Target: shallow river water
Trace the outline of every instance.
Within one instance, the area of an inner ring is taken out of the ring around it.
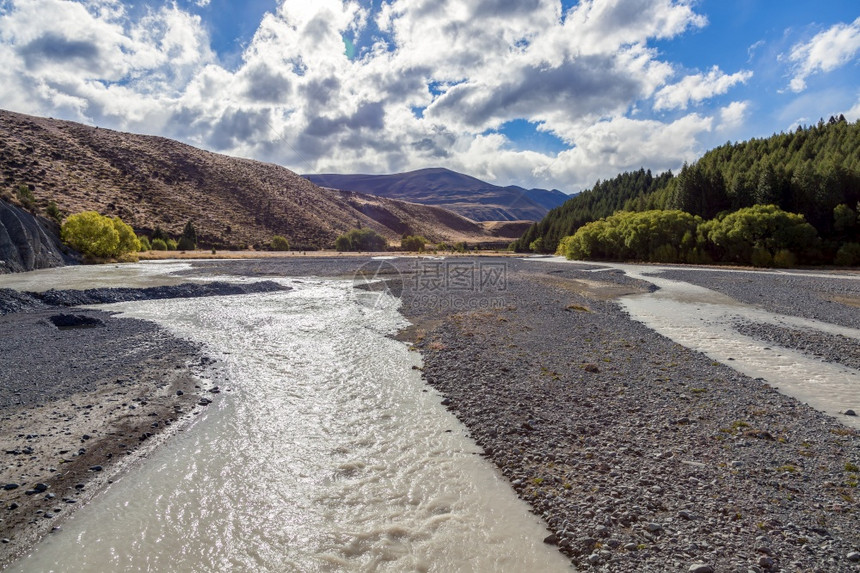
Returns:
[[[718,292],[678,280],[661,277],[659,273],[667,268],[656,265],[601,263],[596,272],[612,268],[624,271],[628,276],[646,281],[660,288],[656,292],[622,297],[619,301],[632,318],[674,341],[754,378],[762,378],[780,391],[838,419],[843,424],[860,429],[860,418],[842,415],[846,409],[860,410],[860,372],[835,363],[828,363],[809,355],[739,334],[733,325],[739,321],[751,321],[842,335],[860,342],[860,329],[844,327],[820,321],[773,313],[760,307],[742,303]],[[737,272],[741,276],[759,271],[729,271],[721,268],[721,272]],[[841,278],[860,279],[855,275],[847,275]],[[553,261],[566,261],[560,257],[554,257]],[[820,276],[834,278],[833,274]]]
[[[570,571],[569,561],[541,540],[549,533],[465,434],[465,429],[420,379],[420,355],[387,336],[406,324],[392,305],[358,305],[349,281],[285,280],[294,290],[285,293],[126,303],[100,307],[161,324],[179,336],[205,344],[206,352],[218,361],[205,384],[219,384],[223,392],[199,418],[75,515],[10,571],[512,571]]]

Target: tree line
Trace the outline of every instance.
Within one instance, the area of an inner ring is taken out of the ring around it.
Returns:
[[[644,170],[622,174],[613,179],[596,183],[594,187],[572,198],[529,229],[512,247],[519,251],[539,250],[543,252],[555,252],[564,238],[573,235],[585,224],[612,216],[616,212],[679,211],[706,221],[726,219],[730,214],[756,206],[773,206],[783,212],[799,215],[813,228],[819,240],[814,251],[800,257],[814,257],[807,262],[834,262],[841,250],[843,264],[846,245],[857,244],[860,231],[860,122],[848,123],[842,115],[813,126],[800,126],[791,132],[734,144],[728,143],[710,151],[692,165],[685,164],[677,175],[668,172],[655,176]],[[716,261],[724,260],[718,248],[709,254]]]

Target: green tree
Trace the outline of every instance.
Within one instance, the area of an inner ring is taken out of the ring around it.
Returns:
[[[138,239],[140,243],[140,251],[142,252],[152,250],[152,246],[148,238],[144,235],[138,235]]]
[[[118,256],[129,253],[140,251],[141,245],[132,227],[124,223],[118,216],[110,219],[119,237],[119,242],[114,256]]]
[[[158,238],[154,238],[151,242],[151,250],[156,251],[167,251],[168,249],[167,245],[165,240]]]
[[[856,231],[858,224],[858,214],[846,204],[840,204],[835,207],[833,211],[834,225],[834,230],[840,237],[847,238],[853,235]]]
[[[93,211],[89,211],[69,216],[61,227],[61,237],[64,242],[86,256],[102,258],[113,257],[139,250],[140,246],[139,242],[131,229],[118,218],[112,219]],[[129,231],[133,240],[128,238]]]
[[[802,256],[806,250],[815,247],[819,241],[817,231],[800,215],[783,211],[774,205],[756,205],[730,214],[719,220],[710,221],[704,225],[702,231],[717,250],[719,260],[744,264],[761,263],[781,250],[786,250],[796,255]],[[752,260],[755,252],[757,261]]]
[[[401,240],[401,248],[403,251],[418,252],[424,251],[426,245],[429,241],[423,236],[418,236],[404,235]]]
[[[178,250],[195,250],[197,246],[197,233],[192,221],[190,219],[186,224],[177,244]]]
[[[277,235],[272,238],[271,243],[271,248],[276,251],[290,251],[290,245],[287,239],[282,236]]]
[[[151,236],[151,240],[159,239],[165,242],[171,237],[158,225],[157,225]]]

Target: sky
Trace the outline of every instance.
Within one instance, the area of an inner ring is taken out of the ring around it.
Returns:
[[[207,150],[276,163],[300,173],[390,173],[441,166],[502,185],[555,188],[572,194],[630,169],[676,170],[714,146],[790,130],[842,113],[850,122],[860,119],[860,5],[854,0],[411,0],[250,0],[239,2],[224,0],[0,0],[0,108],[131,132],[170,137]]]

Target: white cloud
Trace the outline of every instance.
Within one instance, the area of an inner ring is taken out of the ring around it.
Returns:
[[[851,109],[847,110],[843,114],[848,121],[852,122],[860,120],[860,98],[859,96],[856,102]]]
[[[625,117],[617,117],[587,126],[575,135],[576,147],[559,154],[558,160],[547,167],[548,174],[557,179],[573,181],[582,188],[591,186],[597,179],[612,177],[621,172],[647,166],[655,170],[678,169],[685,161],[691,162],[700,156],[699,137],[711,131],[713,126],[713,118],[693,113],[682,117],[669,124],[653,120],[636,120]]]
[[[729,131],[742,125],[745,120],[749,105],[748,101],[741,102],[736,101],[720,109],[720,122],[719,129],[723,131]]]
[[[276,10],[265,14],[235,70],[221,65],[210,47],[205,21],[171,3],[133,20],[120,3],[111,0],[8,0],[0,5],[0,102],[17,111],[95,122],[106,126],[173,137],[217,151],[278,162],[300,171],[387,172],[442,165],[500,182],[560,187],[570,192],[625,169],[676,167],[697,156],[700,137],[714,128],[714,118],[694,113],[662,122],[627,118],[638,103],[654,97],[664,109],[682,110],[747,80],[749,71],[728,75],[716,69],[667,85],[675,67],[647,44],[652,40],[669,38],[706,25],[706,19],[694,11],[694,0],[583,0],[564,14],[556,0],[390,0],[373,14],[360,2],[348,0],[282,1]],[[573,146],[557,156],[516,150],[502,134],[487,132],[515,119],[527,119]],[[384,34],[354,58],[346,58],[343,38],[359,36],[372,19]],[[746,108],[737,102],[722,110],[719,126],[742,120]]]
[[[860,50],[860,16],[850,24],[840,23],[818,34],[808,42],[797,44],[791,50],[789,57],[790,61],[794,63],[794,74],[790,82],[790,89],[795,92],[800,92],[806,89],[806,81],[809,76],[819,72],[830,72],[853,61]]]
[[[687,109],[689,104],[695,104],[718,95],[726,94],[731,88],[740,83],[744,83],[754,74],[750,71],[741,71],[727,76],[715,65],[706,75],[700,73],[686,76],[678,83],[664,87],[656,93],[654,106],[655,110]]]

